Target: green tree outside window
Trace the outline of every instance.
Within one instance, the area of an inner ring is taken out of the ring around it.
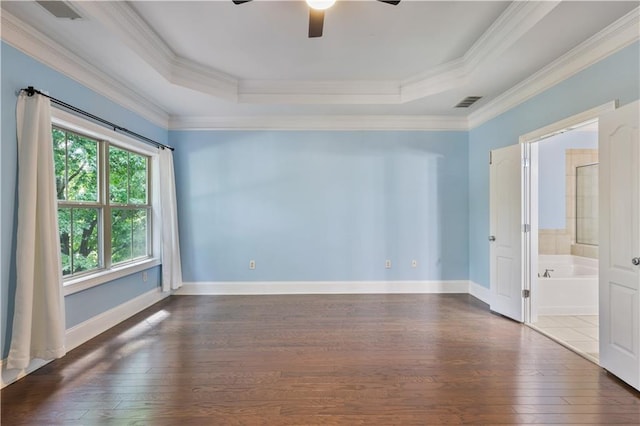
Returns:
[[[148,197],[148,157],[111,145],[107,141],[102,141],[60,128],[54,127],[52,131],[57,194],[59,207],[58,214],[63,275],[68,276],[109,267],[113,265],[149,256],[149,229],[150,205]],[[100,164],[108,165],[104,170]]]

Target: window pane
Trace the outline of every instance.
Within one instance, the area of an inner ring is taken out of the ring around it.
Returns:
[[[73,258],[72,263],[73,273],[99,268],[99,261],[98,248],[99,244],[98,237],[98,219],[99,221],[98,209],[80,208],[73,208],[71,213],[72,229],[72,248]]]
[[[110,199],[111,203],[122,204],[126,204],[128,199],[128,167],[129,155],[128,151],[122,150],[112,146],[109,146],[109,185]]]
[[[147,246],[147,209],[131,210],[132,216],[132,257],[134,258],[146,256],[148,255]]]
[[[112,209],[112,227],[111,231],[112,249],[112,262],[113,264],[129,260],[132,258],[132,228],[131,211],[126,209]]]
[[[56,181],[57,199],[62,200],[66,199],[66,178],[65,174],[66,170],[66,136],[65,132],[53,127],[52,131],[53,141],[55,175]]]
[[[75,201],[97,201],[98,197],[97,148],[97,141],[71,133],[67,133],[67,199]]]
[[[70,275],[72,270],[70,253],[71,243],[71,209],[65,208],[58,209],[58,221],[60,236],[62,269],[63,275]]]
[[[147,158],[136,154],[130,153],[129,156],[129,204],[147,204]]]

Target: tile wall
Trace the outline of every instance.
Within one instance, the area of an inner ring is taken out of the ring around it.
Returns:
[[[567,149],[565,153],[565,175],[566,195],[565,199],[566,205],[566,218],[567,229],[539,229],[539,254],[571,254],[585,257],[598,258],[598,246],[594,245],[576,244],[576,167],[588,164],[598,163],[598,149]],[[593,230],[592,234],[598,231]]]

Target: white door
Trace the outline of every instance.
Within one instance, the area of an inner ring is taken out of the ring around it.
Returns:
[[[640,180],[639,101],[602,116],[599,121],[600,195],[600,360],[601,366],[635,388],[640,390],[640,313]]]
[[[491,151],[490,171],[490,279],[491,301],[490,306],[491,310],[520,322],[523,321],[522,279],[521,275],[522,263],[522,210],[521,206],[522,196],[521,169],[522,157],[520,144]]]

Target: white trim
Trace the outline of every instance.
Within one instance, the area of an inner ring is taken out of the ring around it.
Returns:
[[[88,16],[104,25],[115,35],[122,39],[138,55],[170,83],[206,93],[228,100],[237,101],[238,81],[235,77],[185,58],[177,56],[171,49],[141,17],[125,2],[90,2],[77,2],[77,6],[83,16]]]
[[[218,129],[339,130],[468,130],[482,124],[570,77],[580,71],[640,39],[638,28],[640,20],[640,8],[636,8],[620,19],[528,78],[487,103],[465,118],[446,116],[397,116],[293,117],[174,117],[169,121],[168,114],[154,103],[95,67],[80,57],[4,10],[2,12],[2,39],[35,59],[72,78],[91,89],[164,128],[175,129]],[[426,73],[400,82],[399,93],[392,93],[397,82],[378,82],[382,85],[369,95],[365,92],[372,89],[371,82],[355,82],[356,86],[341,100],[323,96],[318,102],[358,103],[363,104],[370,102],[401,103],[414,99],[421,90],[431,94],[435,83],[447,86],[465,79],[469,71],[467,63],[475,63],[480,52],[485,51],[516,30],[500,20],[510,16],[514,21],[527,19],[526,14],[516,13],[516,6],[521,13],[523,5],[513,4],[463,57],[440,66]],[[226,99],[238,100],[238,84],[252,87],[252,91],[270,92],[284,83],[271,81],[269,88],[250,81],[239,83],[230,76],[218,74],[214,70],[169,54],[168,46],[156,45],[163,41],[149,28],[137,28],[144,33],[145,45],[162,50],[161,55],[156,52],[154,61],[172,59],[172,79],[180,83],[193,79],[191,88],[202,90],[207,86],[221,92]],[[345,90],[345,82],[309,82],[286,83],[311,93],[330,88],[329,83],[337,85],[332,96],[345,96],[339,92]],[[279,99],[298,95],[297,103],[310,103],[313,96],[274,93]],[[244,101],[255,95],[253,101],[266,102],[262,95],[244,93]],[[532,22],[552,4],[548,4],[531,16]],[[213,84],[212,79],[218,81],[220,85]]]
[[[176,57],[173,61],[173,68],[170,80],[171,83],[212,95],[233,102],[238,102],[238,83],[234,78],[226,76],[222,72],[206,67],[188,59]]]
[[[95,316],[81,323],[70,328],[66,332],[66,349],[69,351],[75,348],[149,307],[169,296],[170,292],[161,292],[160,288],[156,288],[113,308]]]
[[[107,141],[112,144],[129,150],[133,150],[140,154],[151,156],[158,156],[158,148],[152,145],[133,138],[123,133],[118,132],[84,118],[61,109],[54,104],[51,110],[52,117],[52,124],[72,130],[94,138]]]
[[[143,59],[170,83],[199,91],[232,101],[243,103],[332,104],[400,104],[445,91],[464,83],[470,73],[483,63],[505,51],[557,6],[558,1],[539,2],[513,2],[462,57],[407,79],[403,82],[389,80],[370,82],[342,80],[324,81],[242,80],[236,77],[177,55],[155,31],[126,2],[81,2],[76,5],[83,16],[88,16],[101,23],[119,37]]]
[[[618,102],[614,100],[550,124],[520,136],[519,143],[529,154],[530,165],[527,170],[523,169],[523,173],[529,173],[529,178],[523,181],[522,193],[525,195],[524,199],[523,214],[528,216],[531,232],[524,234],[526,254],[523,250],[523,274],[529,272],[530,276],[523,275],[523,287],[531,291],[532,297],[524,300],[524,323],[530,323],[536,321],[541,312],[537,302],[538,281],[536,276],[539,257],[530,255],[538,252],[538,213],[537,209],[538,197],[537,178],[539,174],[539,163],[537,142],[543,141],[548,138],[572,128],[579,127],[585,123],[597,120],[601,115],[616,110]]]
[[[391,105],[403,103],[400,92],[392,94],[387,94],[375,92],[371,93],[352,94],[352,93],[317,94],[305,92],[288,94],[275,93],[271,94],[262,93],[238,94],[238,102],[248,104],[278,104],[301,105]],[[266,86],[263,90],[270,90]],[[311,91],[312,87],[307,88]]]
[[[63,288],[64,295],[70,295],[120,278],[144,271],[156,266],[161,265],[161,261],[156,258],[145,259],[145,260],[114,267],[108,270],[99,271],[64,281]]]
[[[458,59],[438,66],[427,72],[419,76],[412,77],[403,81],[401,85],[401,103],[409,102],[457,88],[468,84],[469,78],[469,74],[466,69],[464,59]]]
[[[156,187],[157,166],[158,148],[132,138],[124,134],[120,133],[58,108],[52,108],[52,124],[93,137],[100,140],[104,140],[116,146],[130,150],[149,157],[151,173],[151,204],[153,213],[160,210],[157,204]],[[107,282],[149,269],[160,264],[159,253],[161,252],[158,235],[158,227],[154,225],[162,222],[155,213],[151,222],[152,230],[152,253],[156,256],[133,261],[104,270],[100,270],[75,277],[70,277],[62,282],[64,295],[70,295]]]
[[[492,60],[504,52],[548,14],[561,2],[557,1],[531,2],[517,1],[512,2],[462,57],[453,60],[435,67],[432,69],[404,80],[401,85],[401,103],[408,102],[456,88],[467,84],[470,76],[479,66]]]
[[[124,2],[91,2],[81,1],[74,4],[82,16],[101,23],[120,38],[159,73],[166,78],[170,78],[171,72],[171,62],[175,56],[173,51],[129,5]]]
[[[159,288],[154,289],[109,310],[95,316],[71,328],[66,330],[66,350],[70,351],[107,330],[165,298],[171,293],[162,293]],[[51,360],[34,359],[25,370],[6,370],[5,365],[5,360],[0,360],[0,367],[2,371],[0,386],[2,388],[16,381],[30,373],[51,362]]]
[[[519,143],[532,143],[552,136],[565,131],[571,127],[578,126],[582,124],[596,119],[603,114],[615,110],[617,106],[617,101],[611,101],[593,108],[558,121],[523,135],[519,137]]]
[[[415,130],[419,131],[434,130],[467,131],[467,122],[465,117],[442,116],[346,116],[262,116],[232,117],[172,117],[169,122],[169,130],[372,130],[391,130],[408,131]]]
[[[407,293],[467,293],[469,288],[468,280],[452,280],[448,281],[298,281],[240,282],[185,282],[182,287],[173,294],[177,295],[261,295],[284,294],[384,294]]]
[[[61,45],[11,14],[2,8],[1,18],[2,40],[47,66],[77,81],[88,88],[113,101],[159,126],[166,129],[168,120],[168,113],[157,106],[157,102],[153,102],[122,82],[112,77]]]
[[[469,286],[468,293],[474,297],[487,304],[490,304],[491,298],[491,292],[489,288],[481,285],[472,281],[469,281]]]
[[[534,74],[498,96],[469,115],[468,120],[469,129],[473,129],[552,87],[594,64],[608,56],[630,45],[640,39],[640,35],[638,29],[640,25],[640,7],[633,10],[603,30],[588,39],[564,55],[549,64]]]
[[[517,1],[510,4],[507,8],[480,37],[464,55],[465,67],[470,73],[481,64],[492,60],[504,52],[536,25],[558,5],[561,1],[553,0],[539,2]]]

